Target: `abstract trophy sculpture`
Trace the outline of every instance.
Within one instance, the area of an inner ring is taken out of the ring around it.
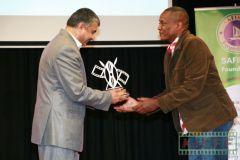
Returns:
[[[109,89],[113,88],[122,87],[121,83],[123,83],[125,85],[127,83],[129,76],[126,72],[120,69],[116,68],[117,58],[116,58],[113,64],[111,61],[107,61],[105,65],[100,59],[99,61],[102,67],[95,65],[91,73],[92,75],[97,77],[99,78],[103,78],[105,79],[107,83],[106,90]]]

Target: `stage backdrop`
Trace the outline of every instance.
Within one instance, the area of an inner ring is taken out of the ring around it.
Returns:
[[[177,133],[173,127],[171,113],[165,114],[161,112],[156,113],[149,116],[132,113],[118,113],[112,107],[108,112],[88,109],[85,120],[84,143],[84,150],[81,154],[81,160],[181,160],[177,153],[178,145]],[[38,160],[37,155],[37,146],[30,142],[32,121],[36,95],[37,77],[39,61],[43,48],[13,48],[3,49],[0,49],[0,71],[1,75],[0,82],[1,87],[0,94],[0,124],[1,128],[0,137],[0,160]],[[142,96],[153,96],[161,92],[165,88],[163,70],[163,59],[166,48],[158,47],[150,47],[125,48],[121,47],[119,48],[82,48],[81,52],[85,65],[88,82],[88,86],[98,89],[106,89],[107,84],[104,78],[100,78],[94,77],[91,73],[95,65],[100,68],[93,73],[102,74],[101,69],[106,68],[101,64],[109,64],[106,66],[114,66],[119,69],[119,73],[127,72],[129,75],[128,81],[124,85],[120,80],[119,82],[123,87],[127,89],[132,97],[136,98]],[[119,77],[124,81],[126,77],[123,75]]]
[[[240,7],[222,7],[220,8],[195,8],[196,34],[204,40],[208,45],[211,51],[214,56],[217,67],[220,75],[225,87],[231,98],[234,103],[238,113],[240,115]],[[234,125],[232,129],[232,133],[235,134],[234,138],[229,140],[229,152],[230,150],[229,159],[232,160],[240,160],[240,150],[239,148],[240,144],[239,139],[240,141],[240,123],[240,116],[239,116],[234,120]]]

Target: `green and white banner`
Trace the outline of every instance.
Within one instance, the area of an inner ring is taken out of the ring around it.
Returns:
[[[238,117],[234,120],[234,124],[231,130],[232,132],[236,132],[238,141],[237,144],[232,143],[229,140],[229,150],[231,151],[229,154],[229,160],[240,160],[240,7],[222,7],[220,8],[196,8],[195,11],[196,31],[196,35],[204,40],[208,46],[214,56],[216,65],[223,83],[232,100],[234,103],[238,113]]]

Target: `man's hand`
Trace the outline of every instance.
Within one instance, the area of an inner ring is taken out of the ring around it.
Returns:
[[[119,106],[115,106],[114,109],[119,112],[134,112],[134,111],[133,107],[137,105],[138,103],[134,98],[130,97],[128,97],[125,103]]]
[[[129,95],[129,93],[125,90],[127,89],[120,88],[117,88],[109,90],[111,94],[112,98],[112,104],[114,104],[127,100],[127,98]]]
[[[155,111],[159,109],[158,103],[157,99],[153,98],[138,98],[137,101],[138,99],[138,103],[137,105],[133,107],[133,110],[138,113],[143,114],[149,113]]]

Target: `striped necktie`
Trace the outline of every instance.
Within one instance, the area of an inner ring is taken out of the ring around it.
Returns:
[[[180,125],[180,126],[182,130],[183,134],[187,134],[188,132],[187,128],[186,128],[185,124],[184,124],[180,114],[179,112]]]
[[[174,51],[179,38],[180,37],[176,37],[174,41],[169,45],[168,45],[167,49],[167,53],[172,56],[173,56]]]

